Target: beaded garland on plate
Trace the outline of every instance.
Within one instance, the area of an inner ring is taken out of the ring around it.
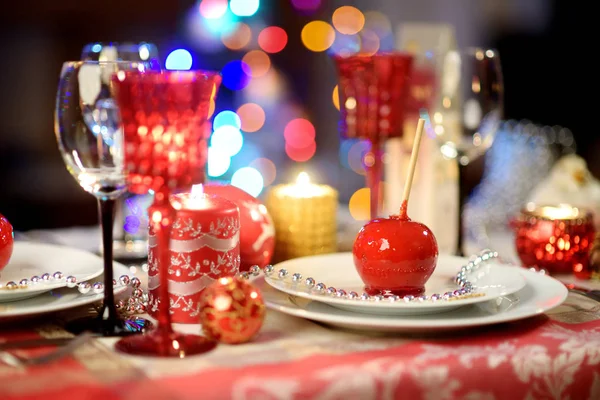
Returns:
[[[67,288],[77,288],[81,294],[87,294],[91,292],[94,294],[100,294],[104,292],[104,284],[100,282],[91,283],[87,281],[77,282],[76,276],[67,276],[66,278],[62,272],[57,271],[52,274],[46,273],[40,276],[33,276],[30,278],[22,278],[18,283],[14,281],[10,281],[5,284],[0,283],[0,290],[21,290],[40,285],[49,284],[53,284],[57,282],[64,282]],[[148,304],[148,294],[141,289],[141,281],[136,277],[131,277],[127,275],[121,275],[118,280],[113,279],[113,287],[118,287],[129,286],[133,289],[130,296],[124,300],[117,300],[115,304],[117,310],[126,314],[140,314],[145,312]],[[142,269],[146,270],[148,266],[144,265]]]
[[[472,257],[466,265],[462,266],[460,270],[456,275],[454,281],[459,287],[457,290],[427,295],[415,296],[409,295],[403,296],[391,295],[387,296],[379,295],[369,295],[366,293],[359,294],[354,291],[348,291],[329,286],[322,282],[317,282],[314,278],[310,277],[303,278],[301,274],[297,273],[291,274],[291,283],[297,285],[303,285],[304,290],[313,294],[328,296],[355,301],[372,301],[377,302],[386,300],[390,302],[403,301],[407,303],[412,302],[424,302],[453,301],[485,295],[482,293],[478,293],[475,286],[468,279],[468,275],[476,271],[485,263],[498,257],[498,253],[490,250],[484,250],[477,256]],[[285,269],[279,269],[277,272],[272,265],[268,265],[262,269],[256,265],[251,267],[249,272],[240,273],[239,276],[244,279],[248,279],[252,276],[256,276],[260,275],[261,271],[268,277],[276,276],[279,280],[285,280],[290,277],[290,273]]]

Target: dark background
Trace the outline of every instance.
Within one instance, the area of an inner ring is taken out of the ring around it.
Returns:
[[[269,23],[284,27],[290,37],[286,50],[272,57],[272,62],[287,75],[291,91],[313,116],[317,130],[317,152],[312,169],[325,168],[334,172],[325,174],[326,183],[342,188],[349,178],[360,187],[362,177],[332,165],[331,159],[337,159],[337,138],[331,127],[337,119],[336,111],[322,112],[313,104],[314,94],[322,84],[321,80],[334,76],[332,66],[322,61],[323,54],[307,52],[299,41],[301,27],[311,19],[329,20],[332,12],[338,5],[351,4],[365,10],[391,11],[402,20],[447,21],[456,24],[459,45],[486,45],[499,49],[505,80],[505,119],[528,119],[544,125],[560,125],[571,129],[576,139],[578,151],[588,162],[593,173],[600,177],[598,127],[597,32],[592,10],[581,2],[563,1],[500,2],[471,0],[448,2],[430,0],[419,2],[387,0],[325,1],[317,14],[310,17],[302,17],[293,12],[288,0],[262,0],[260,14]],[[77,0],[33,1],[4,1],[0,14],[0,210],[18,230],[95,224],[97,220],[95,199],[81,189],[65,169],[53,133],[53,110],[59,73],[63,61],[78,59],[84,44],[99,41],[144,41],[156,43],[163,58],[173,49],[186,44],[182,34],[182,17],[195,3],[191,1],[146,0],[142,2],[109,0],[98,2]],[[219,69],[228,61],[241,55],[222,53],[197,56],[194,67]],[[469,186],[473,187],[481,173],[483,162],[469,166]],[[340,189],[341,200],[346,202],[353,191]],[[218,101],[222,104],[231,101],[231,94],[224,93]],[[278,166],[278,172],[293,168],[293,162]],[[322,69],[332,69],[323,76]],[[284,173],[277,176],[283,179],[288,176]]]

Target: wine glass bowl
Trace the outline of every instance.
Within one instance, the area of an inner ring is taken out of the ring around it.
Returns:
[[[122,135],[118,111],[114,105],[110,91],[110,75],[121,68],[131,67],[130,63],[100,62],[82,62],[65,63],[61,72],[61,78],[58,90],[55,120],[55,131],[60,152],[69,171],[84,189],[95,196],[116,199],[125,189],[125,176],[123,168]]]
[[[138,62],[92,61],[64,62],[61,72],[56,101],[55,118],[55,132],[59,150],[68,170],[82,188],[97,198],[101,215],[104,269],[104,298],[103,307],[97,319],[85,318],[71,322],[67,328],[75,332],[90,331],[107,336],[117,336],[140,332],[149,326],[149,322],[141,318],[133,317],[125,321],[118,316],[114,301],[113,286],[112,233],[115,201],[126,189],[126,177],[124,169],[123,136],[119,111],[113,99],[111,76],[116,73],[124,73],[129,70],[135,70],[141,73],[146,72],[147,64]]]
[[[428,52],[423,60],[422,69],[430,68],[436,70],[441,78],[437,83],[434,98],[430,106],[422,109],[422,113],[427,117],[428,123],[426,127],[431,135],[439,143],[442,154],[447,158],[456,159],[462,167],[483,155],[492,144],[503,117],[503,79],[498,51],[492,49],[468,48],[463,50],[449,51],[445,53]]]
[[[363,157],[363,164],[365,168],[367,186],[370,190],[370,208],[371,220],[378,216],[383,196],[381,183],[382,175],[382,146],[387,138],[402,136],[403,130],[405,105],[407,96],[407,85],[411,72],[413,60],[412,55],[402,52],[389,52],[370,55],[358,54],[347,56],[333,55],[338,74],[338,87],[340,110],[339,132],[342,138],[357,138],[367,140],[371,143],[370,149]]]

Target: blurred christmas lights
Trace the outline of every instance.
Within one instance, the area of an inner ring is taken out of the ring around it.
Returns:
[[[360,35],[356,34],[353,35],[337,34],[334,41],[332,45],[328,51],[331,53],[343,56],[346,56],[358,53],[361,48],[361,39]]]
[[[249,166],[256,169],[262,175],[263,179],[264,186],[269,186],[275,181],[276,177],[276,167],[274,163],[270,160],[266,158],[258,158],[251,162]]]
[[[263,189],[264,185],[264,181],[262,176],[259,171],[254,168],[250,167],[244,167],[237,170],[233,175],[231,180],[231,184],[245,191],[255,197],[259,195]]]
[[[268,72],[271,67],[271,62],[269,56],[264,52],[260,50],[252,50],[247,53],[241,60],[249,67],[249,75],[253,78],[264,76]]]
[[[248,84],[250,80],[250,74],[251,70],[249,66],[245,63],[239,60],[235,60],[226,64],[223,68],[221,72],[223,81],[223,85],[231,90],[240,90],[245,88]]]
[[[355,34],[361,31],[365,24],[365,17],[363,13],[355,7],[349,6],[342,6],[335,10],[332,17],[332,23],[336,30],[342,34],[351,35]]]
[[[240,17],[248,17],[254,15],[258,11],[260,4],[260,0],[231,0],[229,7],[234,14]]]
[[[267,186],[274,182],[277,174],[275,162],[267,158],[261,157],[261,148],[252,143],[244,143],[244,132],[264,135],[272,131],[274,126],[284,125],[285,154],[293,161],[302,162],[310,160],[316,154],[315,127],[308,119],[295,117],[306,114],[303,108],[292,104],[286,98],[286,81],[272,63],[270,55],[283,51],[289,42],[288,34],[283,28],[276,26],[265,26],[261,20],[249,22],[243,18],[254,16],[260,9],[260,0],[201,0],[193,11],[194,15],[188,28],[191,36],[191,44],[205,51],[219,51],[226,49],[237,51],[247,49],[246,53],[227,63],[221,71],[224,87],[234,91],[241,91],[242,101],[236,111],[224,110],[214,116],[208,159],[208,174],[212,177],[221,177],[231,170],[231,183],[256,196]],[[306,23],[300,34],[303,45],[310,51],[347,55],[359,53],[370,54],[393,49],[392,24],[386,15],[378,11],[364,12],[347,4],[334,10],[330,22],[316,20]],[[364,174],[363,158],[369,148],[368,142],[353,140],[346,140],[341,143],[339,153],[341,164],[359,174]],[[362,188],[352,196],[351,214],[358,219],[369,218],[368,189]],[[184,49],[177,49],[167,56],[166,69],[190,69],[194,63],[191,53]],[[298,13],[307,15],[319,9],[323,2],[319,0],[289,0]],[[337,84],[332,91],[332,103],[339,111],[339,90]],[[140,47],[140,58],[149,57],[149,49]],[[269,141],[273,147],[283,145],[279,135],[276,141]],[[270,114],[269,124],[265,125],[267,121],[265,110]],[[214,113],[215,104],[212,102],[209,112]],[[273,113],[273,107],[280,111]]]
[[[322,52],[328,49],[333,44],[336,35],[335,31],[331,25],[324,21],[317,20],[310,22],[304,26],[301,32],[301,39],[306,48],[315,52]]]
[[[298,118],[290,121],[284,128],[284,136],[286,143],[293,147],[302,148],[309,146],[315,140],[315,129],[312,123],[306,119],[302,118]]]
[[[321,4],[321,0],[291,0],[292,4],[297,10],[305,12],[313,12],[317,10]]]
[[[255,132],[261,129],[265,122],[265,113],[263,109],[260,105],[253,103],[246,103],[239,107],[237,111],[237,114],[241,120],[241,130],[245,132]]]
[[[221,35],[221,39],[223,43],[228,49],[233,50],[240,50],[247,46],[250,42],[252,38],[252,30],[247,24],[243,23],[237,23],[234,30],[230,32],[226,32]]]
[[[276,26],[271,26],[263,29],[260,33],[258,37],[258,44],[265,52],[270,53],[277,53],[283,50],[287,44],[288,38],[287,34],[284,29]]]
[[[202,0],[199,7],[200,14],[207,19],[218,19],[224,16],[227,11],[228,7],[228,0]]]
[[[192,56],[188,50],[182,49],[176,49],[169,54],[166,59],[165,64],[165,68],[168,70],[187,70],[191,69],[193,62]]]
[[[226,154],[231,157],[239,153],[243,146],[243,136],[239,129],[230,125],[224,125],[214,131],[211,137],[210,146],[220,152]]]
[[[370,192],[369,188],[361,188],[354,193],[351,197],[349,203],[349,210],[353,218],[360,221],[370,219]]]
[[[221,176],[226,173],[229,168],[230,168],[231,160],[229,156],[226,152],[222,151],[217,148],[211,146],[208,150],[208,175],[211,177],[217,177]]]
[[[150,56],[150,46],[147,44],[141,44],[138,48],[138,52],[139,56],[142,61],[148,60]]]
[[[213,129],[216,130],[224,126],[232,126],[239,130],[241,127],[241,120],[239,116],[234,112],[229,110],[225,110],[220,112],[214,117],[213,122]]]
[[[334,107],[338,110],[340,110],[339,97],[339,92],[338,85],[336,85],[333,90],[332,97],[332,99]]]
[[[316,143],[313,141],[306,146],[300,147],[295,147],[286,142],[285,151],[289,158],[297,162],[303,162],[307,161],[313,157],[316,151]]]

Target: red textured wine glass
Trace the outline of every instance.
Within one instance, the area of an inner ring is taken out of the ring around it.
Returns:
[[[372,220],[378,216],[383,192],[381,183],[382,175],[382,147],[386,138],[403,136],[404,109],[408,90],[407,84],[412,68],[413,58],[409,53],[395,52],[370,55],[333,56],[339,76],[340,117],[339,128],[342,138],[356,138],[370,141],[371,148],[363,157],[367,186],[370,190],[370,214]]]
[[[119,105],[124,129],[125,159],[129,190],[139,195],[151,190],[155,193],[154,202],[148,211],[150,224],[157,238],[158,268],[160,275],[158,327],[147,334],[123,339],[116,343],[116,349],[129,354],[180,358],[209,351],[215,347],[215,343],[197,335],[180,334],[173,331],[171,325],[168,278],[170,232],[175,212],[169,201],[171,191],[189,189],[192,185],[204,182],[208,147],[210,106],[214,101],[222,79],[218,73],[206,71],[170,71],[150,74],[124,73],[113,76],[115,97]]]

